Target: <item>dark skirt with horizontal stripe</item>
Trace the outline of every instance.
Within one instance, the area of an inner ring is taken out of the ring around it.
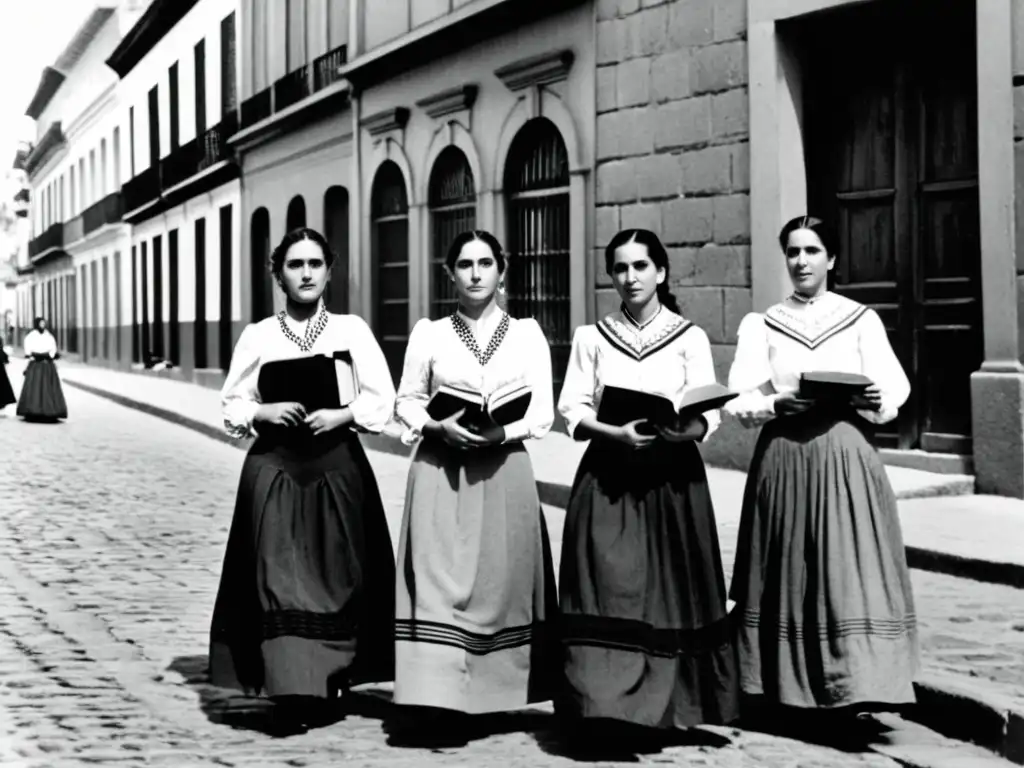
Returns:
[[[394,561],[392,545],[376,480],[356,433],[343,428],[316,438],[294,439],[263,436],[251,447],[244,463],[211,628],[210,663],[212,684],[256,695],[328,697],[344,686],[393,679],[393,625]]]
[[[29,361],[26,368],[16,413],[28,421],[54,421],[67,418],[68,410],[57,368],[53,360],[48,358],[36,358]]]
[[[457,451],[438,441],[425,440],[417,447],[410,470],[398,555],[395,702],[403,705],[426,706],[474,714],[509,710],[551,698],[558,663],[554,655],[558,647],[551,628],[558,602],[549,542],[529,455],[521,443]]]
[[[881,459],[864,434],[865,423],[853,413],[813,411],[803,415],[777,418],[763,427],[750,468],[745,492],[731,593],[742,624],[739,637],[742,688],[746,693],[764,696],[767,701],[796,707],[831,708],[862,704],[900,704],[914,702],[913,678],[918,668],[918,637],[912,593],[895,496]]]
[[[726,606],[726,591],[713,507],[702,460],[696,444],[659,442],[647,450],[630,451],[594,441],[587,450],[578,469],[567,510],[560,574],[561,625],[566,656],[564,694],[559,701],[559,710],[570,717],[605,718],[658,728],[680,728],[704,723],[721,725],[738,717],[738,691],[735,653]]]

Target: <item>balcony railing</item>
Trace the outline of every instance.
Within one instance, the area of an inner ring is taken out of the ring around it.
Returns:
[[[241,104],[239,129],[244,130],[298,103],[304,99],[338,82],[341,78],[337,71],[347,62],[347,45],[342,45],[278,79],[272,86],[255,94]]]
[[[275,82],[274,87],[275,107],[277,112],[283,110],[297,103],[311,94],[310,71],[310,66],[307,64],[287,74]]]
[[[343,45],[315,59],[313,63],[313,75],[314,79],[313,90],[317,92],[333,84],[342,78],[337,71],[347,62],[347,46]]]
[[[146,205],[158,199],[161,191],[160,176],[160,164],[146,169],[124,184],[122,190],[124,211],[133,211]]]
[[[64,224],[58,223],[51,226],[40,235],[31,241],[29,247],[29,255],[33,258],[52,249],[58,248],[62,248],[64,244]]]
[[[82,239],[85,235],[84,224],[84,217],[80,215],[64,223],[63,244],[70,244]]]
[[[107,196],[84,211],[82,218],[84,222],[84,234],[87,235],[95,231],[104,225],[118,223],[123,213],[122,202],[122,196],[118,191]]]
[[[241,106],[241,127],[243,130],[251,126],[268,117],[272,114],[272,88],[267,88],[244,101]]]
[[[161,189],[165,191],[184,182],[219,162],[230,159],[231,155],[226,139],[229,132],[233,132],[234,124],[229,120],[215,126],[197,138],[182,146],[161,162]]]

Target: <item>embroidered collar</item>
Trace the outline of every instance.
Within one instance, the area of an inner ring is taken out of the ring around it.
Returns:
[[[620,306],[620,312],[625,319],[638,330],[642,331],[655,322],[660,315],[664,306],[659,304],[658,308],[654,313],[647,321],[642,323],[635,319],[629,311],[623,301]]]
[[[867,309],[864,305],[835,293],[828,293],[811,301],[803,300],[792,297],[793,303],[783,302],[770,308],[764,315],[765,323],[767,327],[796,341],[813,350],[835,336],[851,327],[857,322]]]
[[[659,311],[642,329],[637,327],[634,321],[624,313],[612,313],[596,323],[596,328],[612,346],[624,354],[638,361],[650,356],[663,349],[692,327],[692,323],[673,313]],[[654,319],[660,319],[660,323],[654,323]]]

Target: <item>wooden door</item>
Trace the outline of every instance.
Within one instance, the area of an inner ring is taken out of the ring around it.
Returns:
[[[896,422],[879,428],[876,441],[883,446],[960,453],[970,453],[971,414],[969,376],[982,362],[977,164],[977,122],[973,3],[958,1],[929,7],[925,17],[908,4],[874,3],[822,16],[800,30],[807,80],[804,100],[810,209],[835,222],[840,242],[833,289],[876,309],[889,332],[890,340],[911,381],[912,395]]]

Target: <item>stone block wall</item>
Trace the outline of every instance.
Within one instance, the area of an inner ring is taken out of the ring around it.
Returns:
[[[643,226],[658,233],[670,253],[670,285],[685,315],[706,330],[712,344],[719,381],[725,383],[734,353],[738,323],[751,308],[749,170],[749,107],[746,32],[746,0],[597,0],[596,248],[592,256],[596,261],[598,317],[617,306],[618,299],[604,270],[604,247],[618,229]],[[710,464],[745,467],[754,436],[729,419],[702,449]]]

